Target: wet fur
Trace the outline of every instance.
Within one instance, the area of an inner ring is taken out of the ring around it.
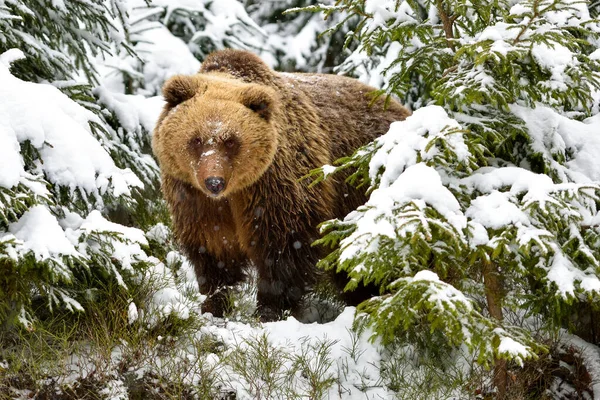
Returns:
[[[310,189],[308,180],[298,180],[313,169],[347,155],[387,131],[392,121],[405,119],[410,112],[393,100],[385,110],[381,100],[370,106],[368,94],[375,90],[353,79],[334,75],[299,74],[280,74],[269,69],[257,56],[244,51],[226,50],[209,55],[196,76],[177,76],[166,82],[163,92],[167,103],[159,119],[153,138],[153,148],[162,169],[162,190],[172,212],[174,233],[183,250],[194,265],[201,292],[210,295],[203,309],[222,316],[225,305],[223,287],[237,284],[245,278],[244,270],[252,264],[258,269],[258,312],[265,321],[280,317],[283,311],[296,308],[301,298],[320,276],[314,265],[324,254],[322,249],[310,245],[319,236],[317,224],[332,218],[341,218],[366,201],[364,194],[343,182],[343,177],[326,180]],[[233,137],[238,141],[240,152],[230,158],[224,149],[211,153],[199,162],[189,143],[196,135],[207,141],[209,135],[216,135],[220,144]],[[201,180],[214,170],[228,174],[229,180],[222,196],[215,199],[205,193]],[[355,304],[364,298],[364,292],[346,295],[347,302]],[[206,127],[220,120],[227,126],[220,131]]]

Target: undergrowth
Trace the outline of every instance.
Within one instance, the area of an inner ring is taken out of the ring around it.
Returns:
[[[132,400],[153,399],[312,399],[347,398],[357,391],[367,397],[375,387],[385,388],[386,398],[424,400],[455,397],[462,399],[492,399],[491,372],[475,365],[474,360],[455,354],[431,354],[426,357],[403,344],[395,344],[381,349],[378,364],[380,379],[373,384],[371,373],[360,363],[367,356],[361,344],[361,333],[348,330],[349,344],[342,347],[342,356],[333,350],[337,342],[325,336],[317,340],[304,338],[298,343],[282,342],[264,332],[254,316],[253,281],[231,293],[232,312],[227,319],[217,319],[201,314],[200,298],[196,298],[188,318],[184,319],[171,315],[166,318],[151,314],[152,310],[140,307],[138,318],[132,319],[126,311],[132,298],[137,305],[146,304],[162,285],[150,280],[138,286],[134,294],[115,284],[107,284],[96,298],[85,305],[86,313],[75,313],[59,310],[51,314],[42,309],[36,311],[41,316],[31,329],[0,330],[0,399],[127,399]],[[575,348],[559,345],[557,339],[547,345],[553,352],[520,367],[511,365],[511,399],[589,398],[591,379]],[[306,304],[306,313],[311,315],[331,313],[335,306],[324,288],[316,292]],[[245,326],[248,334],[236,336],[234,326]],[[556,393],[570,393],[580,397],[555,397]]]

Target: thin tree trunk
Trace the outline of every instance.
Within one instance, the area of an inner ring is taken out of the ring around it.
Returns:
[[[485,262],[483,272],[485,291],[488,308],[491,317],[499,321],[503,321],[502,302],[503,295],[502,284],[496,264],[492,262]],[[507,365],[506,360],[496,359],[494,366],[494,384],[497,390],[497,399],[502,400],[506,399],[507,383]]]
[[[442,0],[438,0],[436,6],[437,4],[438,13],[441,20],[447,43],[447,45],[450,49],[455,50],[455,46],[453,41],[454,39],[453,26],[456,16],[450,16],[444,6],[444,2]]]

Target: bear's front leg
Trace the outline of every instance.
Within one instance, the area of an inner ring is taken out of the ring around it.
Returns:
[[[315,265],[319,258],[318,251],[310,246],[311,241],[307,238],[303,240],[295,235],[291,235],[284,241],[272,237],[263,239],[270,244],[265,248],[256,252],[253,260],[258,270],[257,297],[257,314],[263,322],[281,319],[287,310],[294,314],[298,312],[303,295],[315,284],[318,275]]]
[[[200,293],[208,297],[202,305],[202,312],[209,312],[216,317],[222,317],[227,312],[231,311],[229,301],[230,287],[242,282],[246,277],[245,271],[247,262],[243,257],[222,255],[220,258],[206,252],[205,248],[201,248],[193,254],[187,254],[194,267],[199,287]]]
[[[292,311],[292,315],[297,315],[303,297],[314,285],[321,274],[315,265],[324,253],[321,247],[313,247],[312,244],[319,236],[317,225],[330,217],[327,205],[331,203],[321,192],[302,187],[296,176],[282,172],[286,169],[278,164],[266,172],[259,183],[233,199],[231,208],[238,228],[238,239],[244,252],[256,267],[258,272],[257,293],[257,313],[263,322],[280,319],[285,316],[285,311]]]

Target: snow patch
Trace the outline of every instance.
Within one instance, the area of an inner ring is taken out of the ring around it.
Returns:
[[[114,196],[129,195],[131,187],[144,187],[137,176],[128,169],[121,169],[117,167],[111,157],[92,134],[90,122],[103,125],[96,115],[74,102],[53,86],[22,81],[11,75],[9,71],[4,65],[0,65],[0,138],[0,155],[2,159],[0,169],[0,185],[9,188],[15,185],[21,177],[27,177],[19,145],[27,141],[39,152],[40,161],[35,172],[43,173],[49,182],[66,187],[72,191],[79,189],[88,194],[93,194],[98,198],[110,189]]]
[[[498,347],[498,353],[507,355],[518,362],[522,365],[522,359],[528,358],[531,352],[530,348],[522,344],[517,342],[511,338],[506,336],[502,337],[500,343]]]
[[[564,332],[561,341],[568,347],[573,346],[579,349],[585,368],[592,378],[600,376],[600,348],[590,343],[585,341],[577,336]],[[596,379],[592,379],[591,385],[593,391],[594,399],[600,399],[600,382]]]
[[[462,213],[460,205],[452,193],[443,185],[438,171],[421,163],[409,167],[388,187],[381,187],[373,192],[364,207],[348,215],[344,221],[356,221],[356,230],[349,236],[341,241],[341,250],[340,261],[350,259],[360,252],[367,252],[376,251],[376,245],[368,246],[369,240],[377,236],[385,236],[395,239],[398,234],[397,229],[403,230],[408,228],[395,228],[393,210],[412,202],[421,209],[428,205],[436,209],[460,233],[467,223],[466,217]]]
[[[27,210],[16,223],[10,224],[8,230],[14,237],[20,241],[19,249],[25,252],[32,251],[35,255],[36,261],[43,261],[49,259],[58,258],[62,256],[79,255],[72,243],[66,238],[63,230],[56,219],[44,205],[36,205]]]
[[[12,64],[13,62],[24,59],[26,58],[25,54],[20,49],[14,48],[8,50],[1,54],[0,55],[0,63],[4,65],[5,67],[9,68]]]
[[[146,322],[151,326],[158,324],[165,318],[170,315],[174,315],[182,319],[187,319],[191,316],[190,300],[181,292],[187,288],[186,280],[179,285],[170,269],[162,263],[156,262],[145,273],[144,279],[152,284],[156,289],[147,305],[148,310]],[[174,262],[174,258],[181,259],[176,253],[170,253],[167,258]],[[190,264],[183,263],[182,269],[183,269]],[[197,292],[197,286],[192,286],[193,290]]]
[[[511,225],[516,225],[520,224],[529,225],[529,219],[527,215],[519,209],[517,205],[510,201],[506,194],[494,190],[491,194],[480,196],[473,200],[470,206],[465,213],[467,217],[475,221],[488,228],[499,229]]]
[[[167,243],[171,235],[170,229],[162,223],[158,223],[149,229],[146,235],[147,238],[155,241],[161,244]]]
[[[438,106],[429,106],[417,110],[404,121],[393,122],[390,126],[389,132],[374,141],[375,145],[378,149],[371,159],[369,166],[369,175],[372,182],[376,181],[381,168],[385,167],[385,171],[381,174],[380,183],[380,188],[385,188],[391,185],[406,168],[417,163],[418,158],[427,161],[433,159],[438,153],[436,146],[430,146],[431,142],[435,141],[442,137],[446,140],[447,144],[455,153],[459,161],[466,161],[470,155],[461,133],[447,134],[448,130],[454,128],[459,129],[461,125],[455,120],[450,118],[444,109]]]
[[[424,270],[417,272],[412,279],[414,281],[425,281],[438,282],[440,281],[439,277],[435,272],[427,270]]]
[[[128,318],[128,322],[130,325],[137,321],[139,316],[139,313],[136,305],[132,302],[130,302],[127,312]]]

